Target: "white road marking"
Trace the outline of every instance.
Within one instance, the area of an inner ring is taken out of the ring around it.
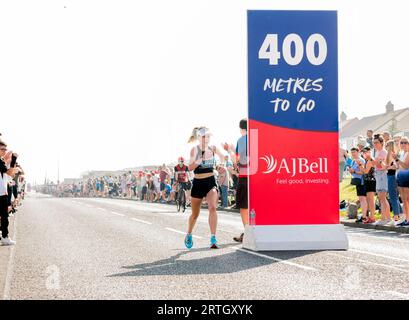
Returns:
[[[398,268],[401,267],[405,268],[408,266],[404,265],[390,265],[379,263],[374,262],[362,259],[351,257],[346,256],[342,254],[336,253],[331,253],[331,252],[327,254],[329,255],[336,256],[336,257],[340,257],[348,259],[357,261],[362,262],[362,265],[365,266],[369,264],[375,266],[379,266],[403,272],[405,272],[406,274],[407,270],[406,269]]]
[[[304,270],[311,271],[318,271],[317,269],[303,265],[296,263],[290,261],[284,260],[267,255],[256,252],[251,251],[240,248],[235,248],[234,250],[242,252],[256,256],[271,260],[284,264],[299,268]]]
[[[408,271],[405,269],[403,269],[393,265],[389,265],[378,263],[376,263],[361,259],[358,259],[356,260],[364,263],[367,264],[369,263],[375,266],[380,266],[382,267],[391,269],[399,271],[406,273]],[[401,267],[405,267],[407,266],[403,266]]]
[[[401,292],[394,291],[388,290],[390,291],[385,291],[385,293],[400,297],[405,299],[409,299],[409,294],[399,293]]]
[[[142,202],[132,201],[127,202],[127,204],[121,204],[116,200],[111,200],[105,199],[101,201],[101,199],[93,199],[90,201],[110,203],[124,207],[131,207],[137,210],[139,209],[149,207],[156,211],[155,214],[162,215],[167,215],[177,217],[185,220],[186,215],[182,215],[174,212],[170,210],[164,209],[164,205],[158,204],[154,204]],[[409,263],[409,260],[405,259],[397,258],[389,256],[351,248],[349,251],[354,252],[366,254],[370,255],[404,262]],[[225,226],[236,228],[241,227],[241,221],[235,219],[231,220],[227,221],[219,221]],[[364,230],[359,234],[351,232],[349,235],[353,237],[354,235],[359,237],[366,236],[373,238],[370,233],[380,233],[385,231],[379,230],[370,230],[370,232],[366,232]],[[187,233],[175,229],[169,228],[165,228],[169,231],[171,231],[185,235]],[[206,217],[200,216],[198,220],[201,222],[207,222]],[[229,231],[225,229],[221,228],[217,229],[223,232],[234,233],[234,231]],[[404,242],[404,239],[395,239],[395,241]],[[222,216],[226,216],[232,213],[225,213],[227,214],[222,214]],[[193,237],[200,239],[204,237],[194,236]],[[90,207],[94,206],[87,205],[86,205]],[[224,218],[219,220],[225,220]],[[395,268],[392,265],[391,268]]]
[[[385,258],[393,260],[401,261],[409,263],[409,261],[408,259],[404,259],[390,256],[381,254],[374,253],[366,251],[355,249],[349,249],[348,251],[354,252],[361,253],[374,256],[379,257]]]
[[[94,208],[94,206],[87,204],[85,205],[90,208]]]
[[[219,228],[216,230],[229,233],[235,234],[236,232],[229,230],[227,230]]]
[[[112,211],[110,212],[113,214],[119,216],[126,216],[123,214]]]
[[[371,236],[370,234],[350,233],[349,232],[348,236],[355,237],[363,237],[370,238],[376,240],[386,241],[390,241],[402,243],[406,243],[407,245],[409,239],[409,235],[407,234],[400,234],[398,239],[396,238],[392,238],[385,236]]]
[[[181,231],[171,228],[165,228],[166,230],[177,233],[181,234],[186,235],[186,232]],[[203,237],[195,235],[192,235],[193,238],[202,239],[203,239]]]
[[[99,207],[96,209],[103,211],[108,211],[104,208],[101,208]]]
[[[147,221],[135,218],[131,218],[131,220],[135,221],[149,225],[152,225],[152,223]]]

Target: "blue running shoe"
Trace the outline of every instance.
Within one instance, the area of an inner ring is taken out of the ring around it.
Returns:
[[[191,249],[193,246],[193,238],[191,234],[187,234],[185,238],[185,245],[187,249]]]
[[[210,248],[212,249],[216,249],[220,248],[218,246],[216,237],[213,235],[212,237],[211,235],[210,242]]]
[[[405,220],[401,222],[396,224],[397,227],[401,227],[408,226],[409,225],[407,221],[408,220]]]

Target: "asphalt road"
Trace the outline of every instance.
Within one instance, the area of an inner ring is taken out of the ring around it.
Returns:
[[[355,299],[383,299],[392,300],[409,298],[407,279],[409,267],[409,235],[383,231],[346,228],[350,243],[350,251],[269,252],[255,253],[245,250],[231,239],[241,231],[241,222],[237,213],[220,212],[218,238],[222,248],[218,250],[208,250],[209,234],[206,211],[202,212],[195,231],[194,248],[189,251],[184,248],[183,240],[189,211],[184,214],[176,213],[174,206],[109,199],[54,198],[31,194],[20,208],[11,225],[12,236],[18,241],[15,247],[0,247],[0,283],[4,299]]]

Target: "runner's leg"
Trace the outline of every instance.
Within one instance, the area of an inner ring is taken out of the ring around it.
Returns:
[[[192,207],[191,205],[192,212],[189,218],[188,223],[188,229],[187,233],[191,234],[196,223],[198,217],[200,213],[200,209],[202,201],[202,199],[192,197],[192,203],[191,201]]]
[[[217,210],[218,195],[219,197],[218,192],[216,188],[212,188],[208,193],[206,197],[206,200],[208,204],[209,216],[209,223],[211,234],[214,235],[216,234],[217,224]]]

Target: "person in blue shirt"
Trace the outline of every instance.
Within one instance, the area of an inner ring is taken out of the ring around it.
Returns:
[[[360,203],[362,211],[362,215],[361,218],[357,219],[357,223],[363,222],[367,217],[367,212],[368,206],[366,196],[366,191],[364,182],[363,177],[363,173],[362,169],[365,164],[365,160],[361,157],[358,148],[351,148],[351,156],[352,156],[349,169],[348,169],[352,176],[351,183],[356,186],[356,190]]]
[[[172,186],[168,183],[168,180],[166,180],[165,188],[166,194],[166,198],[169,198],[171,190],[172,190]]]
[[[345,167],[348,171],[351,166],[352,166],[353,160],[349,154],[348,153],[347,151],[347,156],[345,166]]]
[[[244,228],[249,224],[248,201],[248,169],[249,165],[248,154],[247,127],[247,119],[242,119],[239,124],[241,135],[237,142],[235,150],[230,145],[230,149],[226,144],[226,149],[229,153],[234,162],[234,165],[237,171],[236,173],[238,176],[238,183],[236,193],[236,208],[240,209],[240,212]],[[241,233],[240,236],[234,237],[233,240],[237,242],[242,243],[243,241],[244,233]]]

